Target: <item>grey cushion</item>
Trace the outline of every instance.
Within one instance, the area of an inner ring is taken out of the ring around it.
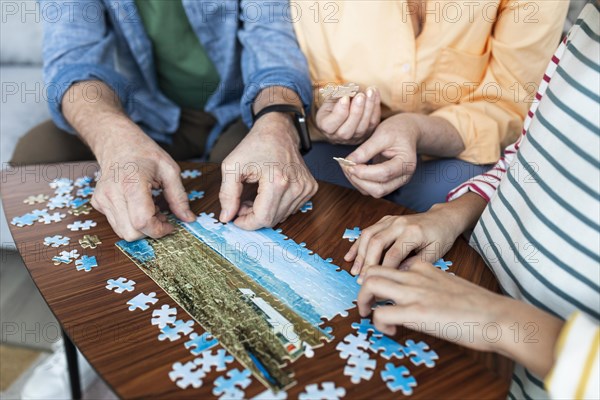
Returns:
[[[37,2],[5,2],[2,6],[2,22],[0,25],[0,64],[25,64],[42,65],[42,27],[41,16],[39,12],[41,5]]]

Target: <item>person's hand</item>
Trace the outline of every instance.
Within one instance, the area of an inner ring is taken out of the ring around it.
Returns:
[[[368,88],[366,93],[359,93],[353,98],[346,96],[338,100],[329,100],[324,102],[317,112],[315,117],[316,125],[323,133],[331,143],[338,144],[357,144],[361,143],[372,134],[374,130],[380,122],[381,118],[381,100],[379,92],[376,88]]]
[[[145,236],[159,238],[172,232],[174,228],[154,203],[150,189],[161,187],[171,210],[178,218],[187,222],[192,222],[196,218],[189,206],[187,195],[181,181],[180,168],[170,156],[132,122],[123,118],[116,121],[107,131],[102,146],[96,146],[96,153],[101,169],[101,174],[91,201],[92,206],[106,216],[109,223],[118,236],[128,241],[136,240]]]
[[[364,275],[372,265],[380,264],[385,267],[397,268],[413,251],[420,261],[434,262],[447,252],[457,238],[462,232],[462,225],[457,221],[460,217],[443,205],[434,205],[429,211],[420,214],[401,216],[385,216],[377,223],[363,230],[359,238],[352,246],[344,258],[348,262],[354,262],[350,272],[355,275],[360,274],[359,283],[364,279]]]
[[[342,166],[344,173],[353,186],[363,194],[379,198],[383,197],[407,183],[411,178],[416,168],[417,156],[417,144],[420,132],[419,127],[408,115],[398,114],[383,121],[375,130],[372,136],[345,158],[356,163],[356,166]],[[373,159],[381,162],[366,164]]]
[[[277,113],[269,113],[259,119],[245,138],[226,158],[222,164],[222,183],[219,195],[222,210],[219,218],[221,222],[229,222],[235,218],[234,223],[242,229],[253,230],[265,227],[271,227],[284,220],[297,210],[317,192],[318,185],[306,166],[298,148],[299,139],[295,128],[289,116]],[[258,192],[254,201],[241,203],[241,199],[244,183],[258,183]]]

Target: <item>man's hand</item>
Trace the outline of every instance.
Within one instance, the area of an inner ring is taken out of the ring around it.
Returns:
[[[91,202],[94,207],[106,216],[111,226],[118,236],[128,241],[132,241],[147,236],[158,238],[170,233],[174,229],[155,205],[151,193],[151,189],[162,187],[172,212],[180,219],[190,222],[195,218],[189,207],[189,203],[179,175],[179,167],[166,152],[151,139],[132,121],[123,112],[114,92],[102,82],[90,81],[73,85],[63,98],[62,106],[65,117],[92,150],[101,166],[101,177],[97,185]],[[83,93],[91,88],[98,90],[98,96],[94,102],[87,101]]]
[[[325,101],[323,105],[317,111],[315,118],[316,125],[328,139],[331,143],[338,144],[358,144],[362,142],[371,135],[381,120],[381,101],[379,91],[375,88],[368,88],[365,94],[360,92],[353,98],[346,96],[336,101]]]
[[[259,119],[250,132],[244,139],[222,163],[222,183],[219,195],[222,209],[220,217],[220,222],[228,222],[235,218],[234,223],[243,229],[250,230],[273,226],[282,221],[297,210],[317,192],[318,186],[305,164],[298,150],[298,135],[290,117],[279,113],[269,113]],[[255,201],[240,203],[244,183],[258,183],[258,191]]]

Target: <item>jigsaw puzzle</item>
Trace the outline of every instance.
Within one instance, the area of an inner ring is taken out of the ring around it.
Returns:
[[[58,212],[56,212],[52,214],[47,214],[41,215],[39,219],[38,218],[38,222],[41,222],[45,224],[49,224],[55,222],[61,222],[66,216],[66,214],[62,214]]]
[[[80,177],[75,180],[74,185],[75,186],[79,188],[84,188],[82,187],[88,186],[93,182],[93,178],[88,176],[83,176],[85,177]]]
[[[93,220],[80,221],[78,220],[71,224],[68,224],[67,227],[68,228],[72,231],[87,230],[89,230],[97,225],[96,222],[92,221]]]
[[[201,171],[200,171],[196,169],[190,170],[189,169],[181,172],[181,177],[184,179],[193,179],[198,177],[202,175]]]
[[[442,258],[438,259],[433,265],[443,271],[447,271],[453,264],[451,261],[447,261]]]
[[[151,322],[152,325],[157,325],[160,330],[165,327],[169,324],[175,323],[176,320],[177,310],[176,308],[172,308],[168,305],[164,304],[160,309],[153,310]]]
[[[344,375],[350,376],[351,383],[358,384],[362,380],[370,380],[374,373],[374,369],[376,368],[376,360],[369,358],[369,353],[364,352],[359,355],[354,355],[350,356],[344,369]]]
[[[435,366],[435,360],[439,359],[438,355],[434,350],[429,350],[429,345],[422,341],[416,343],[412,340],[407,340],[405,343],[404,350],[405,354],[410,357],[411,362],[417,366],[424,364],[426,367],[431,368]]]
[[[227,354],[226,350],[222,349],[219,349],[215,351],[208,350],[201,352],[199,357],[194,360],[194,363],[202,368],[206,373],[210,372],[213,368],[217,371],[222,371],[226,370],[227,366],[225,365],[234,361],[234,357]]]
[[[52,189],[56,189],[62,187],[69,186],[69,187],[73,185],[73,181],[67,178],[57,178],[52,181],[51,181],[49,185]]]
[[[186,336],[192,332],[193,330],[194,321],[190,320],[184,322],[183,320],[176,320],[173,324],[168,324],[161,329],[161,333],[157,336],[159,341],[163,341],[167,339],[170,341],[174,341],[179,340],[182,336],[180,335]]]
[[[48,209],[53,210],[57,209],[58,208],[64,208],[68,206],[69,206],[71,200],[70,196],[56,196],[51,198],[50,198],[48,203],[47,204]]]
[[[375,328],[370,319],[366,318],[362,318],[359,323],[354,322],[351,325],[352,328],[357,330],[357,333],[367,335],[370,333],[375,337],[379,337],[383,336],[383,333],[382,333]]]
[[[88,197],[94,194],[95,188],[87,186],[77,190],[76,195],[82,198]]]
[[[360,236],[361,234],[361,230],[359,227],[355,227],[352,229],[346,229],[342,237],[344,239],[346,239],[352,242],[356,241]]]
[[[118,279],[108,279],[107,282],[106,289],[110,290],[114,290],[114,292],[120,294],[126,292],[124,291],[130,292],[134,290],[135,284],[136,282],[132,280],[129,280],[123,277],[119,277]]]
[[[65,246],[69,244],[70,242],[70,238],[65,236],[57,235],[53,235],[55,236],[45,237],[44,241],[44,245],[47,246],[56,247]]]
[[[74,249],[75,250],[67,251],[63,251],[58,255],[53,257],[52,260],[54,263],[54,265],[66,264],[70,264],[71,262],[79,257],[78,250]]]
[[[401,390],[404,396],[411,396],[413,392],[413,388],[417,386],[416,379],[411,375],[409,370],[404,366],[395,366],[391,363],[387,363],[384,370],[381,373],[381,378],[386,384],[389,389],[394,392]]]
[[[370,337],[370,349],[375,353],[377,353],[384,358],[389,360],[393,357],[399,359],[404,358],[405,352],[403,346],[398,343],[389,337],[383,335],[380,337]],[[381,353],[378,353],[381,349]]]
[[[198,333],[193,333],[189,336],[190,340],[185,343],[185,349],[191,349],[190,352],[194,355],[198,355],[203,352],[212,348],[218,344],[218,340],[209,333],[205,332],[201,335],[196,334]]]
[[[201,387],[203,383],[202,380],[206,374],[201,368],[197,368],[195,364],[191,361],[184,364],[177,362],[172,365],[172,371],[169,372],[169,377],[176,385],[182,389],[186,389],[190,386],[197,389]]]
[[[78,197],[79,198],[77,198],[70,200],[69,205],[72,208],[79,208],[88,203],[89,203],[89,199],[86,199]]]
[[[79,239],[79,244],[80,244],[82,248],[90,248],[95,249],[98,245],[102,243],[98,236],[96,235],[84,235],[82,239]]]
[[[130,306],[128,311],[133,311],[137,309],[144,311],[149,308],[149,304],[155,304],[158,300],[155,292],[152,292],[147,295],[143,293],[140,293],[126,303]]]
[[[34,224],[39,218],[40,217],[31,213],[29,213],[22,216],[19,216],[15,217],[11,220],[11,224],[16,226],[19,227],[30,226]]]
[[[91,256],[83,255],[81,258],[75,261],[76,268],[78,271],[83,270],[87,272],[91,271],[94,268],[98,266],[98,264],[95,256]]]
[[[192,190],[188,195],[188,197],[189,201],[193,201],[195,200],[202,199],[204,196],[204,191],[200,191]]]
[[[309,211],[313,210],[313,205],[312,201],[309,201],[300,207],[299,211],[302,213],[306,213]]]
[[[83,215],[87,215],[91,212],[92,208],[89,205],[85,204],[77,208],[71,209],[68,210],[68,213],[77,216]]]
[[[268,389],[253,397],[251,400],[287,400],[287,394],[285,391],[281,390],[276,393],[272,390]]]
[[[43,203],[47,201],[49,197],[48,196],[43,194],[38,194],[40,195],[32,195],[27,198],[23,201],[26,204],[31,205]]]
[[[353,97],[357,94],[359,90],[359,86],[354,83],[341,84],[337,85],[330,83],[323,87],[319,89],[319,93],[322,99],[327,100],[336,100],[346,96]]]
[[[367,335],[358,333],[357,335],[349,334],[336,346],[336,350],[340,351],[340,358],[345,359],[352,356],[358,356],[364,353],[364,349],[365,350],[369,348],[369,343],[367,340]]]
[[[345,389],[342,387],[336,387],[334,382],[322,382],[320,388],[318,384],[311,384],[306,386],[305,391],[298,396],[298,400],[313,400],[317,399],[332,400],[338,400],[344,397],[346,393]]]
[[[349,167],[358,165],[353,161],[349,160],[341,157],[334,157],[332,158],[340,164],[340,165]]]
[[[214,382],[215,386],[212,393],[217,396],[220,396],[220,399],[243,399],[244,397],[243,389],[247,388],[251,383],[251,371],[247,369],[241,371],[237,369],[233,369],[227,372],[226,376],[219,376]]]

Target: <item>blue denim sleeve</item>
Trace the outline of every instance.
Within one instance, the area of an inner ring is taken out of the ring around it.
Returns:
[[[241,101],[241,112],[243,120],[248,126],[252,126],[252,116],[251,107],[254,100],[262,89],[274,86],[282,86],[293,90],[301,99],[307,115],[312,104],[312,87],[309,75],[307,61],[298,44],[292,23],[291,9],[288,1],[266,1],[242,0],[240,14],[244,27],[237,33],[242,46],[242,70],[245,87],[244,94]]]
[[[41,0],[44,11],[43,20],[43,41],[44,75],[48,102],[52,119],[58,127],[72,133],[73,129],[63,116],[61,105],[64,95],[71,85],[77,82],[93,80],[100,80],[112,88],[117,95],[126,112],[130,113],[131,103],[129,99],[133,91],[127,80],[118,73],[114,65],[115,34],[107,20],[107,10],[101,0],[79,0],[75,2],[68,0]],[[90,101],[94,101],[96,92],[89,90]],[[52,3],[45,7],[43,3]]]

